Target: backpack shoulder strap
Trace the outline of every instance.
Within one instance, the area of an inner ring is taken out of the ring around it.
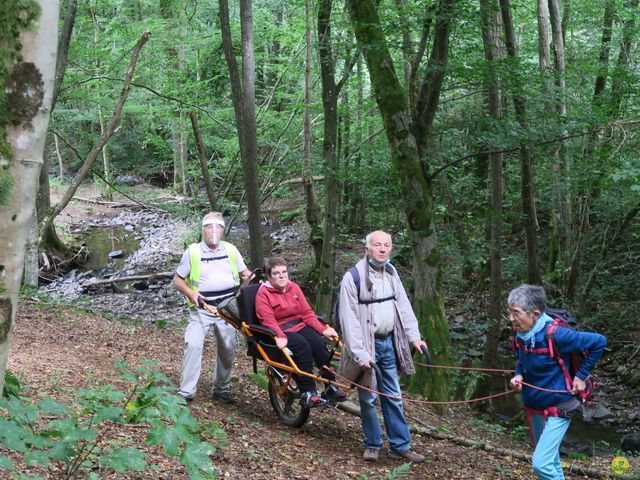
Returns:
[[[572,389],[572,379],[568,369],[562,357],[556,341],[555,340],[555,334],[558,328],[562,326],[566,326],[565,322],[557,318],[553,318],[551,323],[547,328],[545,332],[545,337],[548,341],[549,355],[558,362],[564,374],[567,391]]]
[[[353,279],[357,293],[358,297],[358,301],[360,302],[360,276],[356,266],[354,266],[349,269],[349,273],[350,273]]]

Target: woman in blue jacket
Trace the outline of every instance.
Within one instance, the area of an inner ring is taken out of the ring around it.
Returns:
[[[545,335],[553,319],[545,313],[546,305],[546,297],[544,289],[540,286],[524,284],[511,291],[508,298],[509,316],[516,332],[517,356],[515,375],[510,382],[513,389],[521,392],[523,403],[529,419],[535,448],[532,461],[533,470],[540,480],[560,480],[565,478],[561,466],[559,452],[560,445],[574,414],[581,409],[581,402],[574,397],[585,390],[585,381],[606,347],[606,338],[600,334],[576,331],[565,327],[557,327],[554,334],[555,343],[568,370],[571,352],[589,352],[582,365],[573,378],[568,382],[560,362],[549,353],[549,344]]]

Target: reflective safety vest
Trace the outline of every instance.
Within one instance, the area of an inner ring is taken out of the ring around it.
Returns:
[[[190,273],[185,279],[187,286],[194,291],[199,291],[200,272],[201,260],[201,250],[200,243],[194,243],[189,245]],[[231,264],[233,278],[236,286],[240,285],[240,280],[239,271],[237,265],[237,260],[239,252],[235,246],[225,241],[221,241],[220,244],[225,251]],[[190,307],[194,307],[196,305],[185,296],[187,303]]]

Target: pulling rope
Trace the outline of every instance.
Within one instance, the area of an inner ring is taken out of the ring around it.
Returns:
[[[495,398],[501,397],[518,392],[513,389],[498,393],[476,398],[466,400],[448,401],[436,401],[422,400],[387,394],[370,388],[349,379],[337,373],[333,372],[336,377],[348,384],[350,384],[359,389],[381,396],[416,404],[431,405],[454,405],[467,404],[489,400]],[[453,366],[426,364],[415,362],[416,365],[430,368],[453,369],[457,370],[478,371],[500,373],[513,373],[515,370],[472,367]],[[522,381],[522,385],[541,391],[553,393],[571,393],[571,391],[566,389],[560,390],[548,389],[527,383]],[[375,366],[374,370],[379,367]]]
[[[455,366],[439,365],[427,364],[414,361],[415,365],[430,368],[452,369],[459,370],[482,371],[485,372],[508,373],[513,373],[514,371],[512,368],[511,370],[505,369],[497,369],[489,368],[471,367]]]
[[[494,398],[500,397],[515,393],[514,389],[503,392],[473,399],[454,401],[432,401],[407,398],[384,393],[376,390],[371,389],[363,385],[351,381],[347,378],[341,375],[336,373],[336,377],[351,384],[359,389],[392,399],[401,400],[411,403],[429,405],[445,405],[466,404],[488,400]]]

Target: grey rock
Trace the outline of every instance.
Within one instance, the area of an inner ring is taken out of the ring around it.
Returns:
[[[145,280],[140,280],[132,283],[132,287],[137,290],[142,291],[140,290],[145,290],[149,288],[148,282]]]
[[[109,258],[120,258],[124,256],[124,254],[123,250],[117,250],[110,252],[108,255]]]
[[[614,413],[602,404],[602,403],[594,402],[587,406],[583,405],[582,410],[583,419],[588,422],[594,420],[601,420],[613,418],[615,417]]]
[[[640,433],[632,433],[622,436],[621,442],[620,446],[623,451],[636,452],[640,452]]]

